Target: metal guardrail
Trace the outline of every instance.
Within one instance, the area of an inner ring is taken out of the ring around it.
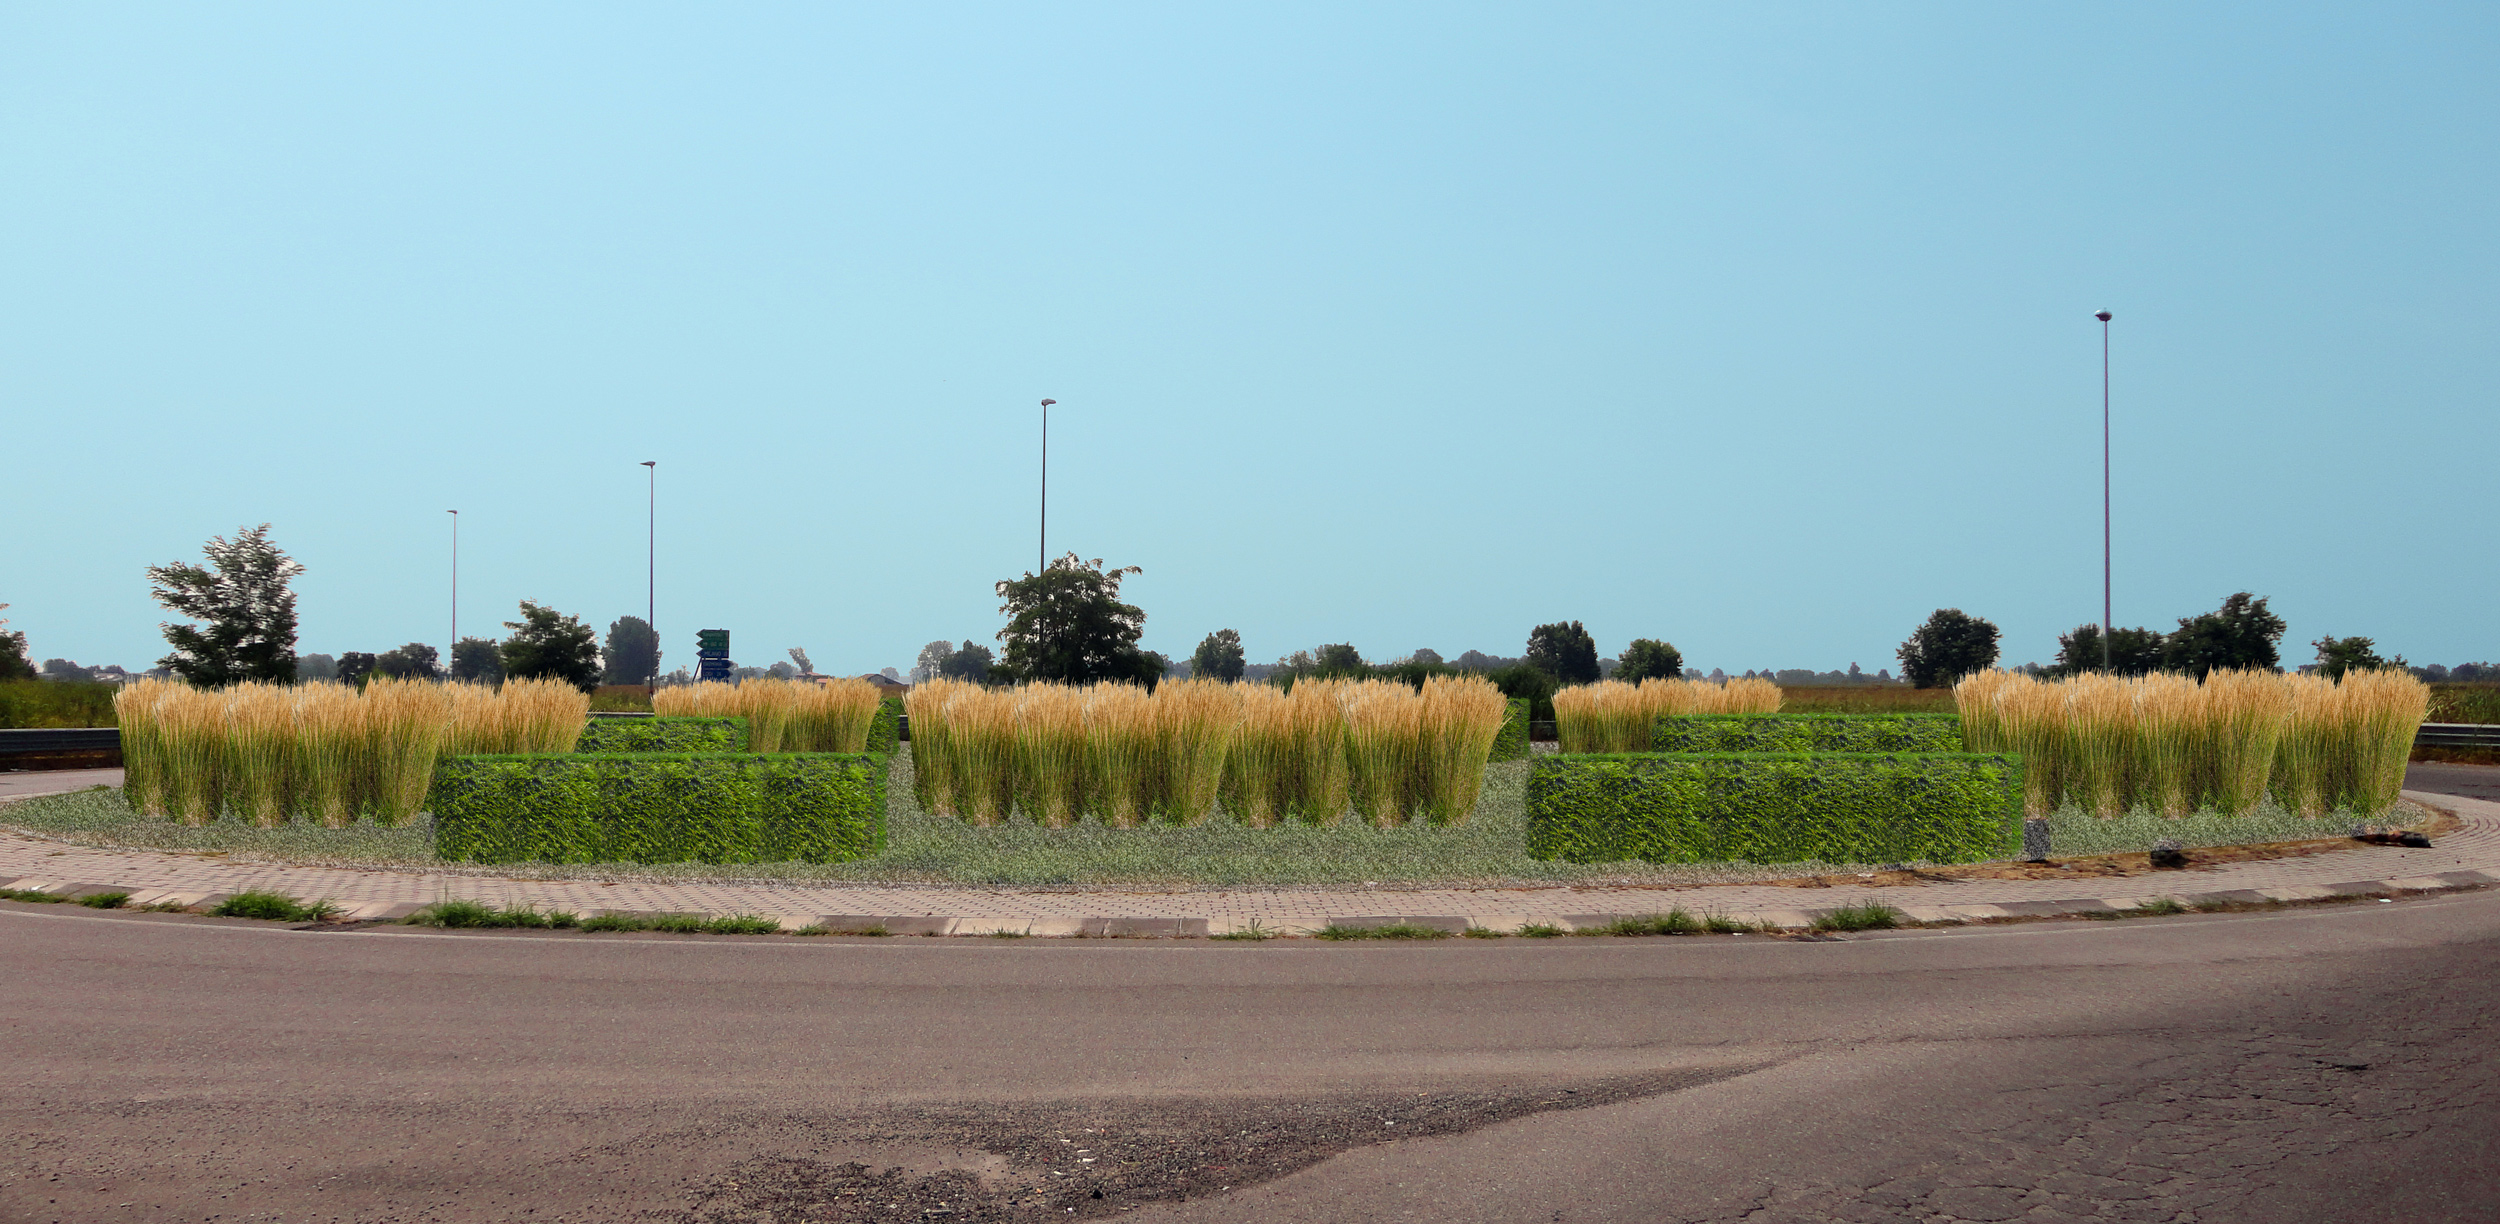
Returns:
[[[118,728],[0,728],[0,755],[18,755],[83,751],[118,750],[121,744]]]
[[[2425,723],[2418,729],[2414,742],[2417,747],[2467,747],[2500,749],[2500,724],[2467,724]]]
[[[119,750],[120,740],[118,728],[0,728],[0,756],[79,751]],[[2417,732],[2414,742],[2417,747],[2459,747],[2500,749],[2500,724],[2464,724],[2424,723]],[[1554,723],[1548,719],[1531,722],[1531,738],[1548,741],[1554,737]],[[592,718],[646,718],[654,715],[642,712],[592,712]],[[900,740],[910,740],[908,715],[900,717]]]

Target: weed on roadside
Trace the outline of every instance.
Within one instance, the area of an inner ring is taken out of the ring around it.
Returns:
[[[41,904],[54,904],[67,902],[70,898],[34,890],[0,889],[0,900],[5,900]]]
[[[2187,908],[2175,897],[2163,896],[2140,902],[2129,913],[2145,916],[2161,916],[2182,914],[2187,912]]]
[[[490,928],[567,929],[580,925],[577,916],[568,911],[540,911],[528,905],[498,909],[470,899],[450,899],[421,910],[403,920],[406,924],[451,928]]]
[[[1550,938],[1561,937],[1571,933],[1559,925],[1551,924],[1531,923],[1522,925],[1517,931],[1517,935],[1527,938]]]
[[[1508,937],[1509,933],[1492,928],[1480,926],[1471,925],[1462,933],[1466,938],[1481,939],[1496,939]]]
[[[256,890],[233,894],[208,912],[215,916],[280,921],[323,921],[338,913],[340,907],[325,899],[303,904],[287,894]]]
[[[1703,931],[1713,934],[1731,934],[1752,933],[1764,929],[1763,924],[1746,922],[1723,914],[1711,913],[1703,916],[1700,921]]]
[[[122,908],[131,895],[128,891],[114,891],[87,895],[77,899],[77,903],[88,908],[109,909]]]
[[[1701,933],[1705,928],[1700,920],[1678,906],[1665,913],[1618,919],[1603,926],[1575,930],[1573,934],[1583,936],[1640,936],[1685,935]]]
[[[1817,931],[1855,931],[1893,929],[1900,925],[1902,915],[1896,908],[1878,902],[1865,902],[1828,911],[1815,918],[1811,928]]]
[[[1337,941],[1362,940],[1434,940],[1448,938],[1453,933],[1441,929],[1406,923],[1396,923],[1373,927],[1351,927],[1332,923],[1314,933],[1318,939]]]
[[[1264,941],[1277,937],[1276,932],[1267,928],[1257,919],[1252,919],[1246,926],[1238,927],[1228,932],[1209,936],[1210,940],[1239,941]]]

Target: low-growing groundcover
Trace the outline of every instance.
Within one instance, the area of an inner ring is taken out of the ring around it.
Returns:
[[[1127,886],[1163,889],[1399,886],[1512,887],[1562,884],[1684,886],[1872,869],[1876,864],[1747,865],[1538,862],[1525,855],[1527,761],[1497,763],[1489,767],[1481,799],[1468,820],[1454,827],[1375,828],[1348,821],[1335,828],[1246,829],[1221,813],[1200,828],[1111,829],[1093,823],[1054,831],[1020,819],[989,829],[926,814],[914,805],[909,744],[890,759],[886,851],[871,858],[836,864],[456,864],[435,859],[430,817],[396,828],[364,823],[331,830],[304,821],[263,829],[230,818],[197,828],[133,813],[116,790],[99,789],[0,805],[0,825],[73,844],[227,854],[240,861],[404,869],[505,878],[863,883],[1031,887]],[[2332,837],[2346,832],[2345,823],[2281,817],[2307,836]],[[2381,823],[2415,823],[2430,816],[2409,805]],[[2260,812],[2261,835],[2236,841],[2281,840]],[[2060,834],[2058,854],[2090,853]]]

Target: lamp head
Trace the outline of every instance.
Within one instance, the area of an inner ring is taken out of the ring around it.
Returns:
[[[1040,401],[1042,407],[1046,407],[1054,405],[1058,402],[1054,399],[1046,398]]]
[[[656,461],[641,461],[639,465],[649,468],[655,467]]]
[[[2102,310],[2095,313],[2094,317],[2098,320],[2107,323],[2111,320],[2113,316],[2111,312],[2107,310]]]

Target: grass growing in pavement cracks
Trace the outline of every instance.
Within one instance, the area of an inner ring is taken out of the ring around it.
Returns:
[[[0,900],[16,901],[27,903],[44,904],[63,903],[69,901],[68,897],[34,890],[0,889]]]
[[[113,891],[87,895],[77,899],[79,905],[92,908],[107,909],[122,908],[132,895],[126,891]]]
[[[452,928],[497,928],[568,929],[581,925],[577,916],[567,911],[540,911],[533,907],[508,907],[500,909],[473,900],[455,899],[438,903],[403,919],[407,924]]]
[[[778,920],[755,915],[740,915],[712,918],[697,914],[671,914],[649,915],[607,914],[580,921],[579,929],[590,932],[648,932],[702,934],[774,934],[781,930]],[[806,933],[830,933],[811,928]]]
[[[1812,928],[1818,931],[1854,931],[1892,929],[1900,925],[1902,914],[1893,907],[1877,902],[1865,902],[1828,911],[1815,917]]]
[[[1398,923],[1369,927],[1350,927],[1332,923],[1314,933],[1318,939],[1337,941],[1358,940],[1434,940],[1447,938],[1453,933],[1441,929],[1405,923]]]
[[[328,919],[339,912],[339,906],[326,900],[303,903],[288,895],[265,891],[247,891],[227,897],[209,912],[214,916],[283,921],[319,921]]]

